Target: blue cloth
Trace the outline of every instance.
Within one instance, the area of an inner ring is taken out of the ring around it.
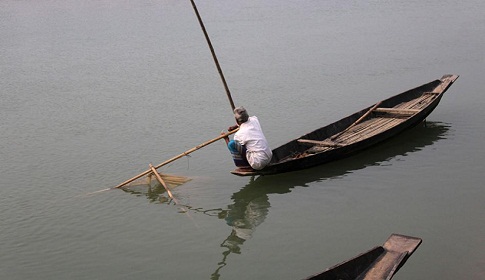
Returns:
[[[228,148],[233,158],[234,162],[237,167],[250,167],[250,165],[247,160],[246,155],[246,148],[245,146],[240,144],[236,141],[235,140],[231,140],[228,144]]]

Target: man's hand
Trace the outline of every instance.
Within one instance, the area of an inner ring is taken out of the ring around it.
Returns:
[[[223,137],[224,141],[225,139],[226,145],[228,144],[230,140],[228,136]],[[221,135],[225,135],[225,132],[223,131],[221,131]]]
[[[228,129],[228,131],[232,131],[238,128],[238,125],[233,125],[235,126],[230,126]]]

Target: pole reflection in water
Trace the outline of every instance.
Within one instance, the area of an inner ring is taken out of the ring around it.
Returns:
[[[251,177],[250,182],[231,197],[233,203],[228,205],[226,209],[210,209],[206,210],[192,206],[184,205],[189,212],[191,211],[217,217],[226,221],[231,230],[228,236],[220,245],[223,249],[222,258],[213,274],[210,279],[219,279],[221,270],[225,266],[231,253],[242,254],[241,246],[252,236],[259,225],[263,223],[269,212],[270,205],[269,194],[282,194],[289,193],[294,187],[304,187],[313,182],[339,178],[369,166],[378,166],[398,156],[404,156],[422,149],[446,137],[449,128],[446,124],[435,122],[427,122],[426,126],[420,125],[415,128],[401,134],[397,137],[353,156],[349,158],[304,170],[276,175]],[[122,190],[140,196],[145,195],[150,202],[170,203],[170,199],[164,196],[165,189],[159,185],[132,186]]]

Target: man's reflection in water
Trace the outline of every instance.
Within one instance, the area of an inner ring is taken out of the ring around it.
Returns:
[[[241,245],[247,240],[251,238],[257,226],[263,222],[268,214],[270,206],[268,194],[277,192],[284,193],[291,191],[289,187],[280,186],[279,190],[266,184],[262,184],[258,181],[264,181],[260,176],[257,181],[251,178],[251,182],[238,192],[233,194],[232,199],[235,202],[227,207],[229,208],[219,213],[219,218],[224,219],[231,228],[231,232],[227,238],[221,243],[221,247],[225,248],[222,261],[218,263],[218,267],[215,272],[211,275],[211,279],[219,279],[220,275],[219,271],[226,265],[227,257],[232,253],[241,254]]]
[[[233,252],[239,252],[239,249],[235,249],[246,240],[248,240],[252,235],[257,226],[263,222],[268,213],[270,205],[268,195],[265,195],[256,197],[252,200],[240,199],[242,200],[236,200],[234,204],[228,206],[227,215],[225,219],[228,225],[232,227],[231,235],[225,241],[227,248],[234,248]]]
[[[211,279],[219,279],[220,275],[219,270],[226,265],[226,259],[231,253],[240,254],[241,250],[240,246],[247,240],[250,239],[257,226],[263,222],[268,212],[268,208],[270,207],[267,196],[266,197],[262,197],[249,202],[243,210],[244,205],[240,204],[231,206],[240,207],[227,210],[227,216],[225,219],[228,225],[232,227],[230,235],[221,243],[221,247],[226,248],[226,250],[222,253],[223,257],[222,261],[218,263],[219,267],[217,269],[212,275]]]

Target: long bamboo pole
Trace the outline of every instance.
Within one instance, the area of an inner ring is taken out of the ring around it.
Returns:
[[[219,136],[215,138],[205,142],[178,155],[154,167],[156,169],[157,169],[163,166],[189,154],[199,149],[217,141],[226,137],[238,131],[238,127],[237,129],[230,131]],[[120,184],[114,187],[115,188],[119,188],[127,184],[148,174],[153,171],[149,169],[144,172],[143,172],[136,176],[131,178]]]
[[[195,13],[198,19],[200,25],[210,49],[213,58],[222,81],[228,98],[232,109],[233,111],[235,108],[235,106],[231,96],[231,94],[226,81],[219,63],[217,58],[213,47],[205,27],[202,21],[202,19],[199,13],[195,3],[194,0],[190,0],[192,4]]]
[[[177,205],[181,206],[181,208],[188,217],[193,221],[197,228],[198,226],[193,219],[186,208],[182,205],[179,202],[173,195],[169,188],[166,184],[165,182],[156,170],[150,162],[149,167],[150,167],[150,171],[154,174],[156,178],[162,185],[166,190],[169,195],[169,196],[175,203]]]
[[[171,199],[175,201],[176,204],[179,204],[177,200],[174,197],[172,193],[164,181],[156,170],[151,163],[149,165],[150,169],[160,183],[164,187],[168,194]]]

